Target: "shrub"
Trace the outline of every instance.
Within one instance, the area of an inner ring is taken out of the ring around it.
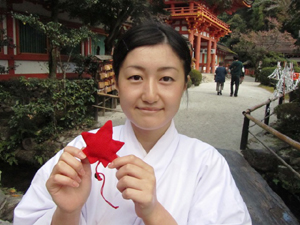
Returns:
[[[93,80],[67,80],[45,79],[29,79],[22,78],[15,80],[4,81],[0,83],[0,102],[2,102],[0,108],[10,109],[10,117],[8,121],[9,131],[8,137],[4,140],[0,140],[0,159],[9,162],[14,163],[14,150],[18,148],[24,139],[31,139],[37,143],[41,143],[49,139],[55,139],[62,130],[67,129],[78,128],[87,119],[93,115],[92,104],[95,102],[94,95],[96,91],[96,86]],[[2,117],[3,109],[0,113]]]
[[[300,73],[300,67],[294,67],[294,72],[299,73]]]
[[[195,86],[199,86],[202,80],[202,76],[201,72],[195,69],[192,69],[189,75],[190,75],[190,77],[193,85],[194,84]]]
[[[266,67],[262,69],[259,76],[260,83],[263,85],[270,86],[274,86],[274,82],[276,84],[277,81],[275,80],[271,81],[273,80],[267,77],[272,74],[275,71],[276,67]]]
[[[276,129],[282,133],[297,141],[300,141],[300,102],[290,102],[292,103],[287,103],[279,105],[274,109],[275,114],[276,113],[278,121],[277,120],[277,125]]]

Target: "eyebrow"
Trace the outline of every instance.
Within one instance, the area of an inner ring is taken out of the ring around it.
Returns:
[[[166,67],[162,67],[158,68],[158,71],[173,70],[179,71],[176,67],[168,66],[164,66]],[[145,68],[141,66],[135,65],[129,65],[131,66],[127,66],[125,69],[133,68],[143,71],[145,71]]]

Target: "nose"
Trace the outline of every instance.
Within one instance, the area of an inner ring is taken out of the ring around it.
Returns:
[[[158,87],[157,83],[153,80],[148,80],[144,82],[143,89],[142,100],[147,103],[152,104],[158,101],[159,97],[158,92]]]

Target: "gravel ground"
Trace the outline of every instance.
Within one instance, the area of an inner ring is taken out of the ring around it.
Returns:
[[[192,87],[188,89],[188,94],[183,96],[180,108],[175,118],[175,123],[179,132],[188,136],[197,138],[214,146],[215,148],[229,150],[240,152],[240,142],[244,117],[241,113],[244,111],[266,101],[270,98],[272,98],[272,93],[260,87],[258,82],[254,82],[254,78],[247,76],[245,78],[239,89],[238,97],[230,97],[230,79],[226,80],[222,96],[217,95],[215,89],[216,84],[213,80],[213,74],[203,74],[205,77],[205,82],[201,83],[198,87]],[[104,117],[99,117],[99,126],[103,125],[107,120],[111,119],[114,126],[124,124],[125,116],[123,113],[115,112],[107,112]],[[250,114],[261,121],[264,116],[265,107],[263,107]],[[261,127],[255,126],[250,129],[255,133],[261,131]],[[274,106],[278,104],[275,101],[271,106],[271,111]],[[276,118],[273,116],[270,121],[274,120]],[[119,104],[117,109],[120,109]]]

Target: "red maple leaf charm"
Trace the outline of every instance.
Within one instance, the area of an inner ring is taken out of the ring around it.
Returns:
[[[119,156],[115,155],[124,144],[124,142],[116,141],[112,139],[113,130],[112,126],[112,122],[113,121],[109,120],[95,133],[86,132],[82,132],[82,136],[87,146],[83,151],[89,160],[90,164],[92,164],[98,161],[97,165],[95,169],[95,176],[98,181],[103,181],[102,186],[100,191],[101,195],[106,202],[111,206],[117,210],[118,206],[115,206],[106,199],[103,194],[103,190],[105,182],[105,175],[98,171],[98,167],[101,162],[105,168],[106,166],[116,158]]]
[[[116,153],[124,144],[124,142],[116,141],[112,139],[113,130],[112,127],[112,122],[113,121],[109,120],[97,131],[97,133],[84,132],[81,134],[86,143],[87,146],[83,151],[86,155],[90,163],[92,164],[98,161],[102,163],[104,167],[105,167],[117,157]]]

